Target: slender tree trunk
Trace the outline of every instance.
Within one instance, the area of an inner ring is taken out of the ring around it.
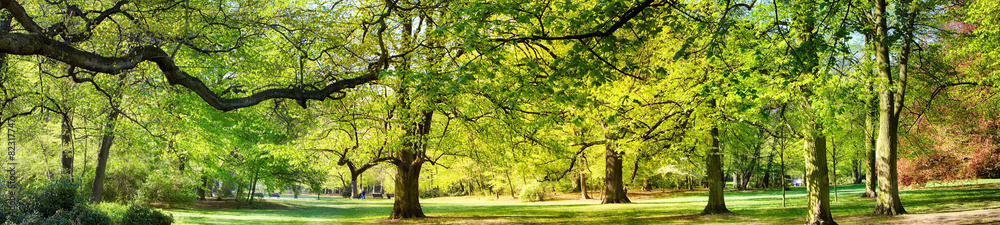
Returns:
[[[877,101],[879,100],[873,95],[867,102],[867,111],[865,123],[866,136],[865,149],[866,174],[865,175],[865,193],[860,197],[867,198],[873,198],[877,196],[876,150],[876,135],[877,131],[873,122],[878,116],[879,111]],[[873,46],[873,51],[875,44],[872,35],[869,34],[865,36],[868,43]],[[874,82],[869,82],[869,91],[874,94],[875,91],[874,86],[875,86]],[[866,60],[870,59],[866,50]]]
[[[516,199],[515,192],[515,190],[513,186],[512,181],[509,175],[510,175],[510,173],[508,169],[505,174],[505,175],[507,179],[510,192],[512,199]]]
[[[109,157],[109,152],[115,137],[114,131],[116,122],[119,115],[119,111],[113,109],[108,116],[98,155],[97,163],[91,189],[91,197],[90,201],[93,205],[101,202],[104,181],[107,164]]]
[[[72,177],[74,160],[75,150],[73,147],[73,135],[72,114],[69,112],[65,112],[62,116],[61,129],[61,140],[62,142],[61,153],[62,173]]]
[[[780,170],[781,176],[780,176],[782,195],[782,207],[786,207],[786,189],[787,191],[786,177],[785,179],[786,173],[784,157],[784,144],[781,144],[781,148],[779,153],[780,155]]]
[[[616,149],[616,143],[610,139],[606,145],[606,165],[605,188],[606,195],[601,204],[624,203],[629,203],[632,202],[628,199],[626,191],[624,187],[622,179],[623,161],[620,153]]]
[[[804,157],[806,164],[806,169],[807,203],[808,213],[807,224],[837,224],[833,221],[830,209],[829,194],[829,187],[826,146],[826,137],[822,134],[823,130],[822,125],[811,121],[811,129],[806,132],[805,143],[805,152]]]
[[[876,147],[874,135],[875,131],[873,129],[867,138],[866,143],[865,159],[866,163],[865,186],[865,191],[862,197],[865,198],[873,198],[877,196],[877,186],[876,157]],[[871,123],[870,119],[867,123]],[[869,130],[871,127],[869,125]]]
[[[579,175],[579,180],[581,191],[581,199],[584,200],[590,199],[590,197],[587,192],[587,184],[585,176],[585,174],[581,172]]]
[[[833,167],[832,171],[833,179],[834,198],[835,202],[838,201],[837,178],[837,169],[836,171],[838,161],[837,160],[837,150],[835,142],[831,141],[831,145],[832,149],[831,148],[832,157]]]
[[[722,168],[722,153],[720,152],[718,136],[719,136],[719,130],[717,127],[713,127],[710,132],[710,139],[709,141],[711,145],[706,152],[706,157],[707,171],[709,190],[709,199],[707,204],[702,213],[703,214],[720,214],[731,213],[726,207],[723,193],[725,185]],[[715,100],[711,100],[710,104],[713,109],[715,105]]]

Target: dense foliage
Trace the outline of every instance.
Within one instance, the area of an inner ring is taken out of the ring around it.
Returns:
[[[1000,79],[1000,18],[995,0],[800,0],[778,1],[718,0],[695,1],[653,0],[548,1],[490,0],[327,1],[323,0],[257,1],[0,0],[0,90],[0,121],[15,147],[19,183],[46,184],[25,193],[43,204],[29,206],[34,219],[105,221],[83,202],[175,206],[213,199],[255,204],[270,194],[358,196],[362,193],[396,196],[390,219],[424,217],[419,198],[468,195],[508,196],[526,201],[543,201],[553,192],[583,192],[581,198],[601,198],[604,203],[629,203],[628,192],[670,188],[708,188],[710,199],[704,214],[727,213],[722,189],[783,189],[796,179],[808,183],[809,223],[831,222],[829,189],[843,183],[867,183],[868,197],[879,196],[875,213],[889,215],[905,213],[898,196],[898,187],[919,186],[932,182],[1000,177],[1000,120],[995,82]],[[126,223],[170,223],[170,217],[139,206],[124,211]]]

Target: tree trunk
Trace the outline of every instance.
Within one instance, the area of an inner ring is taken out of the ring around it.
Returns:
[[[710,132],[710,141],[711,147],[707,149],[706,156],[707,171],[709,190],[709,198],[708,203],[702,213],[703,214],[718,214],[731,213],[727,208],[725,204],[723,190],[724,192],[725,185],[722,168],[722,158],[718,142],[719,131],[717,127],[713,127]],[[715,104],[715,100],[711,100],[710,105],[714,108]]]
[[[874,12],[876,23],[876,34],[875,43],[878,74],[884,85],[879,94],[879,131],[876,146],[876,163],[878,178],[877,201],[874,214],[883,215],[896,215],[906,213],[899,199],[898,190],[897,170],[896,166],[898,141],[897,131],[898,127],[898,121],[897,107],[903,107],[896,100],[902,100],[902,96],[896,96],[891,88],[897,87],[891,75],[889,55],[889,42],[887,34],[888,28],[885,17],[887,4],[886,0],[877,0]],[[905,66],[908,62],[909,39],[904,37],[902,43],[903,47],[900,52],[899,61],[901,66],[900,77],[901,83],[898,88],[905,89]],[[908,5],[908,0],[901,4]]]
[[[412,152],[405,150],[400,152],[400,161],[397,165],[397,172],[395,182],[395,199],[392,211],[389,219],[421,218],[425,216],[419,202],[419,177],[422,161],[414,156]]]
[[[831,148],[833,166],[832,173],[833,179],[834,198],[835,202],[838,201],[838,193],[839,195],[837,188],[837,165],[838,161],[837,160],[837,152],[836,143],[832,141],[831,140],[831,144],[832,150]]]
[[[826,146],[826,139],[822,132],[822,125],[815,122],[811,122],[812,129],[806,132],[804,149],[805,151],[804,157],[806,164],[806,169],[807,203],[808,213],[807,224],[837,224],[833,221],[830,209],[829,194],[829,187]]]
[[[395,201],[389,219],[421,218],[426,217],[422,210],[419,200],[419,176],[421,167],[425,159],[421,157],[426,147],[427,135],[430,131],[430,127],[433,115],[433,111],[424,111],[418,116],[421,120],[411,128],[407,129],[406,137],[402,148],[399,152],[395,163],[397,170],[395,182]]]
[[[877,103],[877,98],[873,96],[868,99],[867,106],[868,108],[865,123],[866,136],[865,149],[865,160],[866,164],[865,177],[865,193],[860,197],[867,198],[873,198],[877,196],[877,191],[876,152],[876,132],[873,122],[878,116],[879,111]],[[866,35],[866,41],[874,46],[875,45],[872,35]],[[869,90],[874,94],[874,83],[869,81]],[[866,57],[867,60],[870,57]]]
[[[107,164],[109,157],[109,151],[113,143],[115,136],[114,131],[115,127],[115,123],[119,115],[119,111],[113,109],[108,116],[100,148],[91,189],[91,203],[96,204],[101,202],[104,181]]]
[[[512,199],[516,199],[515,192],[515,190],[513,186],[512,181],[509,175],[510,175],[510,173],[508,169],[505,174],[507,181]]]
[[[862,197],[865,198],[873,198],[877,196],[877,190],[876,153],[876,147],[874,135],[875,131],[873,129],[867,138],[866,145],[866,163],[865,184],[865,191]],[[871,119],[867,122],[870,123]]]
[[[628,199],[626,191],[624,188],[622,177],[623,164],[621,154],[615,148],[617,147],[615,142],[611,140],[606,144],[606,165],[605,188],[605,192],[606,194],[602,204],[622,203],[629,203],[632,202]]]
[[[72,114],[69,112],[63,112],[61,126],[61,138],[62,144],[61,151],[62,149],[61,155],[62,173],[72,177],[74,160],[75,150],[73,147],[73,137]]]
[[[780,152],[779,151],[780,157],[780,180],[781,182],[780,187],[782,190],[782,207],[786,207],[786,194],[787,186],[786,182],[787,182],[785,177],[786,175],[785,163],[784,158],[784,145],[782,141]]]
[[[198,190],[197,191],[198,197],[199,195],[199,200],[206,200],[206,191],[205,191],[208,187],[208,177],[203,175],[201,178],[202,183]]]
[[[351,176],[351,185],[350,183],[351,191],[351,198],[357,199],[361,197],[359,196],[358,183],[358,178],[360,174],[356,174],[352,173]]]
[[[580,173],[579,176],[579,181],[581,192],[581,199],[584,200],[590,199],[590,197],[587,192],[587,184],[586,180],[585,175],[584,173]]]

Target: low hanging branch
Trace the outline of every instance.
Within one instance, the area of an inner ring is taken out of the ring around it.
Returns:
[[[235,98],[225,98],[215,93],[200,80],[179,69],[172,57],[160,48],[153,46],[142,46],[129,49],[123,57],[108,57],[77,49],[69,45],[46,36],[44,30],[34,22],[21,5],[12,0],[0,0],[0,6],[10,12],[16,21],[26,28],[29,33],[0,33],[0,52],[18,55],[41,55],[67,64],[74,67],[96,72],[110,74],[118,74],[138,66],[138,64],[147,61],[156,63],[170,85],[180,85],[195,92],[206,102],[213,107],[220,110],[227,111],[255,105],[270,99],[296,99],[299,105],[305,108],[307,100],[341,99],[345,96],[344,90],[376,80],[379,72],[387,63],[387,55],[384,49],[378,61],[370,64],[367,71],[363,75],[353,78],[328,82],[325,87],[307,91],[304,87],[267,89],[253,94],[247,97]],[[112,12],[116,11],[120,5],[128,1],[122,1],[113,8]],[[384,27],[379,30],[380,41]]]
[[[0,35],[0,52],[19,55],[42,55],[79,68],[102,73],[115,74],[134,68],[141,62],[148,61],[155,63],[171,85],[180,85],[193,91],[214,108],[225,111],[252,106],[266,100],[280,98],[297,100],[300,106],[306,107],[305,100],[311,100],[338,99],[343,97],[344,90],[376,80],[378,76],[377,70],[372,70],[378,63],[369,66],[369,72],[361,76],[349,79],[334,81],[328,84],[324,88],[316,90],[305,90],[301,88],[280,88],[264,90],[243,98],[224,98],[213,92],[199,79],[189,75],[177,67],[171,57],[161,49],[153,46],[144,46],[133,48],[123,57],[107,57],[77,49],[39,34],[8,33]],[[340,96],[331,96],[335,93],[340,93]]]

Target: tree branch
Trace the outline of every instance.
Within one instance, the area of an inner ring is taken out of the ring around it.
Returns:
[[[206,102],[213,107],[220,110],[227,111],[255,105],[270,99],[295,99],[305,109],[307,100],[313,100],[338,99],[343,98],[344,90],[376,80],[378,76],[378,72],[386,62],[384,54],[378,61],[369,65],[367,73],[358,77],[330,82],[324,88],[316,90],[305,90],[301,88],[279,88],[263,90],[247,97],[235,98],[224,98],[213,92],[199,79],[189,75],[177,67],[171,57],[160,48],[152,46],[142,46],[130,49],[124,57],[107,57],[77,49],[39,34],[8,33],[0,35],[0,52],[19,55],[42,55],[70,65],[87,70],[110,74],[117,74],[136,67],[140,62],[149,61],[155,63],[167,79],[168,83],[172,85],[180,85],[195,92]],[[340,96],[331,96],[338,92]]]

